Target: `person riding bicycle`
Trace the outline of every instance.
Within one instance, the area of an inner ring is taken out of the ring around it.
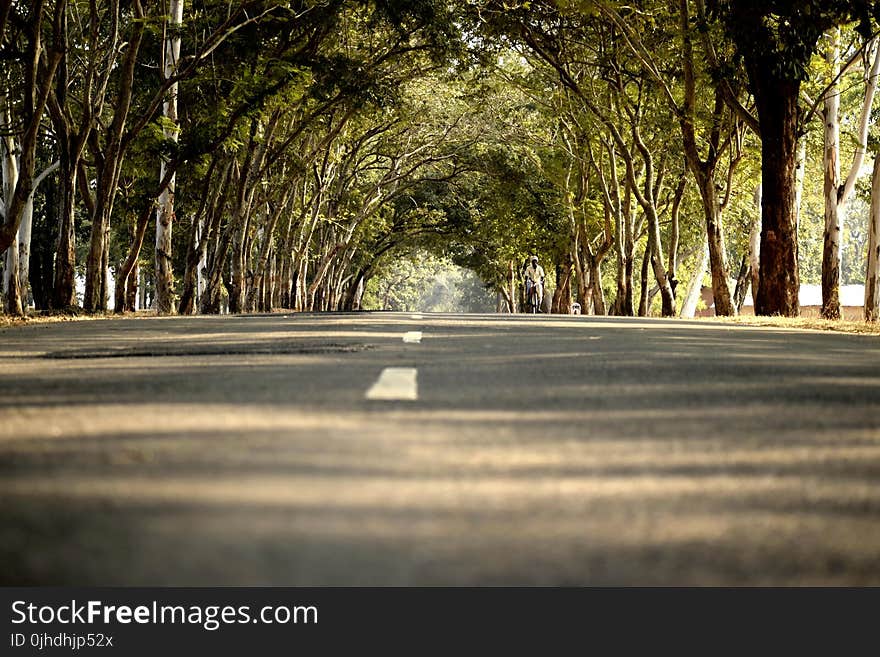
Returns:
[[[543,288],[545,276],[544,270],[539,263],[537,255],[531,256],[529,265],[525,269],[524,275],[526,286],[526,299],[530,301],[532,287],[536,287],[537,299],[536,307],[540,309],[543,298]]]

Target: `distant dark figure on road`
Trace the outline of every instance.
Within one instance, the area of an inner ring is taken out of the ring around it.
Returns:
[[[530,257],[530,264],[526,267],[524,275],[526,288],[526,299],[530,312],[535,313],[540,312],[543,296],[545,273],[536,255]]]

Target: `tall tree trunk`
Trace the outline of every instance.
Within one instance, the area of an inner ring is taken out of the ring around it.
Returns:
[[[616,266],[615,273],[616,288],[615,297],[611,310],[612,315],[624,315],[624,300],[626,296],[626,261],[624,255],[624,247],[623,240],[619,239],[615,243],[615,262]],[[586,313],[586,306],[584,310]]]
[[[213,248],[211,256],[215,261],[218,257],[222,241],[220,234],[220,224],[231,184],[231,176],[233,169],[233,162],[231,158],[223,168],[219,179],[212,183],[210,179],[206,185],[202,210],[194,215],[190,229],[190,237],[179,309],[180,314],[192,314],[197,311],[202,311],[202,301],[213,278],[209,266],[209,248]],[[216,159],[209,168],[209,173],[216,171]]]
[[[680,241],[680,208],[686,185],[686,179],[683,175],[675,192],[672,208],[670,212],[670,220],[669,243],[667,261],[667,277],[673,293],[673,299],[676,295],[676,290],[679,282],[677,278],[678,260],[678,253]]]
[[[870,70],[866,71],[865,88],[856,134],[857,143],[846,179],[841,181],[839,146],[839,85],[835,83],[827,93],[825,104],[825,149],[824,160],[825,182],[825,225],[823,245],[822,287],[823,300],[821,315],[829,319],[836,319],[840,317],[839,293],[842,245],[842,236],[846,219],[847,205],[855,189],[867,149],[873,103],[880,74],[880,49],[875,42]],[[840,68],[839,29],[835,29],[831,34],[832,42],[827,53],[827,58],[831,66],[832,80],[836,80]]]
[[[715,180],[719,154],[720,128],[724,114],[724,94],[720,83],[715,86],[714,123],[708,154],[704,162],[700,155],[695,129],[695,118],[697,107],[693,48],[691,38],[692,28],[688,0],[679,0],[679,24],[682,36],[682,65],[684,76],[684,103],[680,121],[687,164],[697,182],[704,210],[715,311],[716,315],[727,316],[736,314],[728,283],[728,266],[724,241],[722,208]]]
[[[137,311],[137,306],[140,276],[140,267],[136,261],[126,280],[125,297],[123,307],[129,311]],[[117,285],[120,283],[117,279]]]
[[[135,20],[131,20],[131,32],[127,48],[119,69],[117,97],[112,119],[106,131],[106,139],[103,147],[95,133],[91,132],[90,147],[99,163],[96,190],[95,208],[92,212],[92,225],[89,252],[87,260],[84,308],[90,312],[107,310],[108,292],[107,285],[109,253],[110,223],[124,156],[131,139],[124,134],[132,103],[135,75],[140,47],[145,30],[144,10],[140,0],[134,0],[131,4]],[[117,3],[113,11],[120,11]],[[80,180],[80,184],[84,184],[86,180]]]
[[[61,200],[58,206],[59,212],[58,222],[59,234],[55,256],[54,279],[51,306],[56,309],[63,309],[77,305],[75,264],[76,264],[75,202],[78,168],[71,160],[69,150],[62,141],[61,146],[61,164],[59,176],[59,188]]]
[[[32,191],[28,201],[23,208],[22,219],[18,235],[19,265],[19,274],[18,287],[24,309],[26,309],[28,304],[30,257],[33,222],[33,205],[34,199]]]
[[[753,304],[756,298],[760,280],[760,251],[761,229],[762,203],[762,187],[760,183],[756,187],[754,197],[756,215],[752,222],[749,237],[749,258]]]
[[[308,265],[308,253],[306,250],[297,261],[293,288],[294,310],[299,311],[307,311],[306,300],[306,280]]]
[[[659,222],[655,216],[653,221],[649,220],[654,226],[649,228],[651,235],[649,240],[651,244],[650,247],[651,265],[658,285],[661,298],[661,312],[663,317],[673,317],[675,313],[675,301],[673,291],[663,262],[662,249],[662,245],[659,226]]]
[[[229,305],[230,313],[237,314],[243,312],[245,303],[245,273],[246,265],[244,261],[245,243],[245,227],[243,226],[234,231],[232,251],[231,280],[231,288],[229,291]]]
[[[745,254],[742,258],[736,281],[736,285],[733,297],[734,302],[737,313],[740,312],[750,285],[750,270],[748,254]]]
[[[206,255],[207,245],[207,238],[203,235],[204,221],[204,216],[194,216],[191,222],[184,274],[183,287],[178,308],[179,315],[190,315],[194,313],[198,305],[199,287],[199,270],[202,259],[202,252]]]
[[[649,296],[648,282],[649,280],[649,268],[651,256],[652,243],[649,237],[647,241],[642,261],[640,280],[640,297],[638,311],[638,317],[647,317],[649,310],[648,306]]]
[[[711,275],[715,310],[716,316],[732,316],[736,313],[727,278],[729,269],[727,264],[726,247],[724,242],[722,226],[722,210],[718,200],[713,178],[705,181],[705,188],[703,189],[704,209],[706,215],[707,241],[709,252],[709,266]]]
[[[56,226],[54,221],[59,215],[58,207],[59,201],[58,186],[57,182],[53,181],[44,189],[44,203],[42,216],[35,217],[29,276],[29,281],[36,310],[49,310],[51,306],[53,267],[55,248]]]
[[[571,254],[567,252],[562,263],[556,266],[556,288],[552,297],[551,312],[555,314],[571,314],[571,287],[572,261]]]
[[[607,315],[607,310],[605,296],[602,287],[602,283],[601,264],[604,257],[598,256],[591,259],[589,264],[591,288],[591,308],[585,311],[595,315]]]
[[[509,297],[510,301],[510,313],[517,313],[517,307],[516,300],[518,295],[517,292],[518,285],[517,284],[514,261],[512,259],[508,264]]]
[[[755,312],[759,315],[778,315],[796,317],[799,313],[799,286],[795,167],[797,159],[799,82],[779,78],[765,61],[754,58],[747,58],[761,125],[762,147],[762,225],[759,273],[760,282],[755,301]]]
[[[130,286],[137,288],[138,283],[136,271],[138,267],[138,262],[146,231],[153,208],[152,202],[142,210],[136,222],[128,255],[125,261],[117,268],[116,285],[114,296],[114,312],[121,313],[133,309],[131,304],[127,302],[129,295],[128,290]],[[133,280],[129,279],[134,276]]]
[[[869,221],[868,249],[865,285],[865,299],[864,308],[866,321],[875,322],[880,318],[880,155],[876,155],[872,175],[871,199]]]
[[[587,267],[581,246],[580,239],[576,238],[572,250],[571,258],[575,268],[574,274],[576,285],[576,302],[581,305],[582,311],[585,315],[588,311],[586,301],[588,287],[590,283],[588,276]]]
[[[801,135],[797,141],[797,145],[795,163],[795,217],[796,221],[795,226],[797,232],[800,222],[800,218],[806,170],[806,160],[807,156],[806,147],[807,146],[806,135]]]
[[[21,298],[19,271],[19,233],[21,225],[20,222],[14,238],[5,251],[5,260],[3,290],[5,297],[5,310],[9,315],[20,316],[24,313]],[[14,138],[10,135],[4,135],[0,141],[0,147],[2,158],[2,188],[3,208],[5,214],[9,212],[12,204],[12,200],[19,182],[20,173],[18,155],[18,147]],[[3,110],[4,125],[9,125],[11,114],[8,109],[8,99],[5,99]]]
[[[292,278],[292,262],[289,254],[285,252],[282,256],[280,276],[280,296],[279,305],[283,308],[292,308],[291,300]]]
[[[103,273],[102,269],[105,232],[103,216],[97,215],[93,219],[86,265],[86,280],[83,304],[84,309],[88,312],[100,311],[106,308],[106,301],[103,291]]]
[[[271,312],[276,307],[280,306],[280,298],[278,281],[279,277],[278,258],[275,250],[273,248],[269,266],[269,275],[267,283],[267,291],[264,306],[264,311]]]
[[[621,316],[635,316],[634,299],[634,262],[635,258],[634,219],[631,204],[631,193],[627,184],[623,207],[622,218],[624,239],[618,254],[618,283],[617,298],[615,302],[615,313]]]
[[[0,223],[0,253],[5,252],[17,238],[23,208],[32,193],[37,149],[42,141],[41,124],[57,69],[62,58],[63,45],[58,42],[59,34],[55,30],[53,46],[47,50],[42,42],[46,3],[42,0],[30,0],[25,32],[28,36],[24,51],[17,54],[21,59],[25,73],[20,105],[16,122],[23,128],[16,140],[15,157],[17,161],[16,183],[11,192],[4,191],[4,205],[2,219]],[[14,125],[11,120],[13,100],[9,96],[10,89],[3,88],[0,92],[0,107],[5,125]],[[58,25],[66,9],[66,2],[59,0],[55,4],[54,25]]]
[[[4,272],[4,284],[3,288],[5,297],[5,311],[9,314],[15,316],[21,316],[25,313],[23,308],[21,290],[19,286],[19,260],[18,241],[17,239],[6,249],[6,254]]]
[[[4,289],[7,304],[6,311],[13,315],[23,315],[28,305],[29,276],[30,266],[30,256],[33,227],[33,214],[34,194],[38,186],[43,179],[57,168],[57,163],[44,170],[37,179],[30,194],[21,211],[21,221],[16,239],[7,250],[5,269]]]
[[[840,173],[839,150],[839,120],[840,90],[836,82],[840,69],[840,29],[835,27],[830,36],[830,43],[826,53],[826,61],[830,68],[829,73],[834,83],[826,93],[824,103],[824,148],[823,159],[824,181],[824,228],[822,274],[822,302],[821,317],[828,319],[840,319],[839,293],[841,228],[839,218],[839,197]]]
[[[172,233],[174,216],[175,178],[173,175],[159,197],[159,204],[156,221],[155,261],[156,281],[156,308],[159,315],[174,314],[174,281],[172,255]],[[167,81],[177,73],[180,56],[181,42],[179,30],[183,20],[184,0],[170,0],[170,15],[166,28],[167,32],[164,45],[163,70],[163,78]],[[165,139],[177,143],[179,136],[178,105],[177,98],[179,84],[175,82],[170,86],[163,105],[163,134]],[[164,158],[160,164],[160,180],[164,180],[168,163]]]

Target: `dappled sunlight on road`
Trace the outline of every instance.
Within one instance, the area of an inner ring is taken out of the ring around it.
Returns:
[[[519,570],[529,558],[552,563],[554,554],[581,554],[595,583],[627,580],[613,555],[628,551],[628,567],[638,569],[642,581],[654,582],[649,572],[659,553],[710,543],[721,551],[694,571],[685,561],[671,564],[678,582],[736,581],[739,570],[759,568],[786,551],[793,560],[846,559],[859,578],[876,571],[880,528],[872,519],[880,512],[880,439],[875,431],[851,430],[776,441],[701,437],[604,436],[590,427],[634,418],[647,423],[679,422],[687,416],[733,418],[735,409],[510,412],[398,410],[379,421],[373,412],[308,413],[282,406],[125,404],[24,410],[0,432],[0,462],[5,463],[0,495],[25,507],[54,509],[60,500],[83,519],[83,531],[110,518],[129,543],[153,548],[134,552],[117,564],[120,580],[135,584],[143,580],[125,574],[133,559],[138,573],[149,573],[158,582],[208,583],[219,575],[238,583],[295,581],[335,582],[331,566],[311,551],[324,544],[362,546],[387,570],[389,559],[408,564],[381,581],[364,572],[361,583],[433,581],[451,555],[467,554],[491,568],[464,568],[460,581],[561,582],[575,576],[567,563],[545,567],[542,576]],[[231,573],[227,564],[256,541],[272,550],[289,541],[306,542],[291,571],[268,570],[273,561],[239,561]],[[176,578],[164,578],[156,554],[168,556],[166,541],[176,546]],[[850,581],[814,567],[810,583]],[[807,535],[814,541],[810,554],[800,554],[795,537]],[[191,552],[203,550],[194,535],[214,543],[210,552],[196,561]],[[788,583],[785,572],[764,581]],[[34,421],[39,410],[45,423],[40,431]],[[88,410],[90,422],[75,422]],[[584,430],[566,431],[574,423]]]
[[[172,341],[153,357],[103,357],[105,328],[65,341],[60,331],[30,342],[14,335],[5,343],[42,353],[78,349],[85,358],[6,357],[0,435],[0,579],[8,583],[242,584],[535,584],[880,583],[880,378],[876,353],[827,354],[852,345],[845,336],[818,350],[808,336],[778,338],[766,332],[719,329],[680,333],[664,324],[642,332],[638,322],[608,323],[614,330],[598,330],[596,322],[432,318],[414,325],[371,315],[336,319],[304,318],[281,330],[277,317],[229,319],[215,335],[203,320],[181,321]],[[384,366],[418,367],[418,402],[371,402],[363,396]],[[162,336],[127,327],[126,349],[162,344]],[[350,351],[276,352],[282,344],[359,345]],[[243,353],[180,355],[196,348],[236,346]],[[414,328],[425,333],[421,345],[403,343],[402,334]]]

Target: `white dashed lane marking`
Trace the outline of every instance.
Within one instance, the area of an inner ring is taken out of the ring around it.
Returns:
[[[413,401],[418,399],[417,368],[402,368],[388,367],[383,370],[377,380],[366,393],[366,399],[371,400],[406,400]]]
[[[417,344],[421,342],[423,335],[422,331],[412,331],[404,333],[403,338],[403,343],[412,343]]]

